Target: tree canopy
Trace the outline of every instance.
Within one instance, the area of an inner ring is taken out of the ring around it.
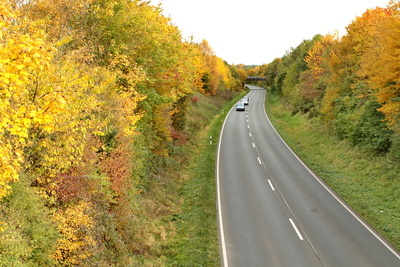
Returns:
[[[368,9],[362,16],[356,18],[348,25],[346,34],[340,37],[335,34],[328,34],[324,36],[317,35],[311,40],[305,40],[297,47],[291,49],[284,57],[275,60],[266,66],[259,74],[267,77],[267,84],[273,91],[282,95],[291,106],[294,112],[307,112],[312,116],[318,116],[333,127],[341,137],[348,138],[356,145],[363,145],[378,153],[390,152],[392,156],[400,157],[398,152],[399,142],[399,116],[400,110],[399,93],[399,45],[398,38],[400,31],[399,1],[391,1],[387,8]]]
[[[145,254],[161,233],[153,227],[154,222],[137,215],[142,208],[138,200],[167,164],[173,147],[179,145],[175,140],[185,135],[187,108],[191,98],[197,94],[216,95],[225,90],[242,90],[242,78],[236,75],[236,67],[228,65],[215,55],[205,41],[200,44],[182,38],[180,31],[168,18],[162,15],[162,8],[140,0],[30,0],[9,0],[0,2],[0,198],[3,208],[0,218],[0,246],[3,251],[0,256],[0,262],[11,265],[44,265],[85,266],[92,262],[103,262],[107,265],[114,264],[131,253]]]

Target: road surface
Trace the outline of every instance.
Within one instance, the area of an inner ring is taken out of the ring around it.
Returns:
[[[264,104],[265,92],[262,88],[250,86],[250,103],[244,112],[232,109],[226,118],[221,134],[218,147],[216,172],[217,180],[217,195],[221,258],[221,265],[225,267],[244,266],[308,266],[353,266],[389,266],[400,266],[400,257],[397,251],[391,246],[366,223],[296,157],[279,136],[271,125],[265,113]]]

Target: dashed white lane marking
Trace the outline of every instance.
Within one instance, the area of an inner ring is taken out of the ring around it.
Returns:
[[[303,240],[303,238],[301,234],[298,229],[294,223],[292,219],[289,218],[289,220],[292,225],[292,226],[296,232],[300,240]]]
[[[275,189],[270,179],[268,179],[269,184],[272,190],[275,191]]]
[[[262,162],[260,158],[258,156],[257,158],[259,162],[259,164],[262,164]]]

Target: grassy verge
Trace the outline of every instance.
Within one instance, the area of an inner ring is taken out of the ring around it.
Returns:
[[[355,147],[344,140],[340,140],[329,128],[317,119],[310,119],[306,116],[301,114],[292,115],[280,101],[278,97],[272,94],[267,94],[266,109],[275,127],[288,144],[301,158],[309,166],[326,182],[357,212],[361,215],[381,234],[400,251],[400,178],[400,163],[383,156],[373,155],[359,147]]]
[[[174,214],[172,219],[176,222],[177,234],[172,241],[170,246],[167,251],[168,266],[220,266],[216,205],[215,162],[216,151],[220,132],[226,113],[241,96],[237,95],[232,101],[217,104],[206,101],[198,106],[195,110],[197,114],[193,117],[202,116],[208,113],[209,125],[200,130],[191,149],[191,159],[189,164],[183,170],[183,176],[184,182],[179,191],[179,197],[182,204],[181,208],[178,213]],[[193,119],[191,123],[198,123],[202,120],[201,118]],[[212,136],[213,143],[211,145],[209,136]],[[210,109],[211,106],[215,108],[214,113]]]

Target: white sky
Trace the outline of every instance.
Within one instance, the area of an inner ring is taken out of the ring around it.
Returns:
[[[317,34],[323,35],[338,30],[341,34],[345,33],[345,29],[357,16],[361,16],[368,8],[386,7],[390,0],[150,0],[151,4],[156,5],[161,2],[164,16],[171,18],[173,23],[180,29],[184,38],[193,37],[195,42],[200,42],[205,38],[218,56],[230,64],[259,65],[270,62],[275,58],[283,56],[291,47],[296,48],[304,39],[310,39]]]

